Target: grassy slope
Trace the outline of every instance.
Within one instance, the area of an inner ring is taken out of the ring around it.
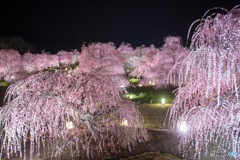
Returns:
[[[167,104],[172,102],[174,98],[174,94],[172,92],[175,90],[170,88],[168,89],[164,89],[156,90],[151,86],[141,86],[143,87],[135,86],[136,87],[131,86],[127,88],[127,90],[129,93],[129,95],[133,95],[132,96],[131,100],[134,101],[144,103],[161,103],[162,98],[164,98]]]

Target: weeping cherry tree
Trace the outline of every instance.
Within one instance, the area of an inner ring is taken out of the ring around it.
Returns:
[[[141,82],[143,84],[149,84],[153,85],[157,88],[166,88],[170,84],[177,87],[176,80],[178,77],[179,65],[180,67],[182,63],[184,58],[188,55],[189,51],[187,48],[182,46],[180,37],[169,36],[167,37],[166,37],[164,41],[165,43],[160,50],[154,47],[153,45],[145,49],[149,52],[143,56],[143,61],[137,64],[135,68],[131,71],[130,76],[139,77],[137,78],[142,77],[143,78]],[[171,70],[171,79],[168,78],[168,74]],[[171,67],[176,66],[173,68]]]
[[[184,125],[188,127],[181,136],[180,150],[187,156],[188,152],[193,150],[195,151],[194,158],[197,159],[201,159],[201,156],[209,154],[208,146],[211,145],[216,146],[215,152],[222,153],[226,153],[227,151],[239,153],[238,154],[237,158],[240,158],[240,143],[239,139],[240,133],[240,118],[239,91],[240,79],[239,75],[240,67],[240,10],[238,5],[230,11],[220,8],[227,13],[225,14],[217,14],[207,15],[210,10],[199,20],[200,24],[196,28],[191,40],[191,51],[189,55],[184,61],[179,73],[179,87],[176,93],[176,96],[169,111],[169,120],[172,128]]]
[[[84,72],[85,73],[97,72],[107,76],[112,80],[120,87],[120,86],[124,86],[125,87],[129,85],[129,81],[125,78],[125,73],[123,65],[124,59],[119,53],[116,48],[113,42],[106,43],[102,43],[98,42],[100,43],[94,43],[90,44],[87,46],[83,45],[81,53],[78,58],[79,58],[79,67],[74,70],[75,74]]]
[[[71,74],[64,70],[59,70],[56,72],[47,71],[37,73],[15,83],[10,85],[6,92],[4,105],[0,112],[0,121],[1,155],[6,150],[8,158],[14,154],[17,154],[25,159],[37,157],[41,154],[45,155],[47,159],[58,158],[66,151],[70,153],[72,157],[82,157],[83,159],[103,156],[106,154],[119,152],[123,149],[131,151],[134,145],[147,139],[146,131],[143,127],[142,119],[137,106],[133,103],[123,97],[122,89],[105,74],[98,72],[85,73]],[[30,140],[30,155],[27,154],[28,143]]]
[[[23,65],[21,58],[21,56],[18,51],[11,49],[4,49],[0,50],[0,79],[1,79],[8,82],[13,82],[17,80],[25,78],[27,75],[26,71],[24,70]]]

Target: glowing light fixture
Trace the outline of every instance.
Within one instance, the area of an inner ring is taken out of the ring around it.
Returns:
[[[165,104],[165,100],[166,99],[162,98],[162,104]]]
[[[74,128],[73,123],[72,121],[68,121],[67,123],[66,121],[66,128],[69,129],[73,129]]]
[[[125,119],[123,119],[121,123],[122,126],[128,126],[128,121]]]
[[[181,122],[180,121],[179,127],[179,131],[185,133],[188,131],[188,127],[185,121]]]

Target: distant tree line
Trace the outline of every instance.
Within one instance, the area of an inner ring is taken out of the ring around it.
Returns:
[[[28,51],[35,52],[37,51],[37,48],[35,44],[26,42],[24,40],[22,37],[7,37],[3,38],[0,38],[0,49],[12,49],[16,50],[20,52],[20,54],[23,54]]]
[[[180,64],[190,51],[181,45],[181,38],[179,37],[170,36],[165,38],[165,43],[163,47],[159,49],[152,45],[149,47],[145,47],[144,45],[134,48],[129,44],[122,43],[117,49],[113,42],[105,43],[92,43],[87,46],[83,45],[81,53],[75,50],[69,52],[61,50],[55,54],[43,51],[39,55],[39,53],[34,54],[28,49],[29,45],[20,37],[6,39],[2,39],[2,48],[7,48],[0,50],[0,78],[5,81],[12,82],[23,78],[28,74],[35,73],[51,67],[67,66],[75,64],[81,61],[79,68],[84,71],[86,67],[97,68],[96,58],[100,56],[96,50],[106,50],[100,55],[108,60],[105,67],[108,71],[109,74],[119,74],[127,76],[136,77],[142,79],[141,84],[147,84],[151,81],[151,85],[154,85],[158,87],[164,87],[171,83],[168,80],[168,73],[172,67],[176,62]],[[21,55],[17,50],[18,49],[22,51],[27,50]],[[125,86],[129,83],[122,81],[122,85]],[[12,49],[8,49],[12,46]],[[179,76],[175,76],[176,79]]]

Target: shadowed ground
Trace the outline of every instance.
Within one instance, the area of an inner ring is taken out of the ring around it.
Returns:
[[[7,88],[8,87],[2,86],[0,86],[0,106],[4,105],[3,104],[3,100],[5,92]]]
[[[163,129],[164,127],[166,130],[167,126],[168,125],[164,126],[163,123],[164,121],[167,113],[168,107],[169,109],[170,104],[139,104],[139,107],[142,114],[144,118],[144,126],[147,128]]]

